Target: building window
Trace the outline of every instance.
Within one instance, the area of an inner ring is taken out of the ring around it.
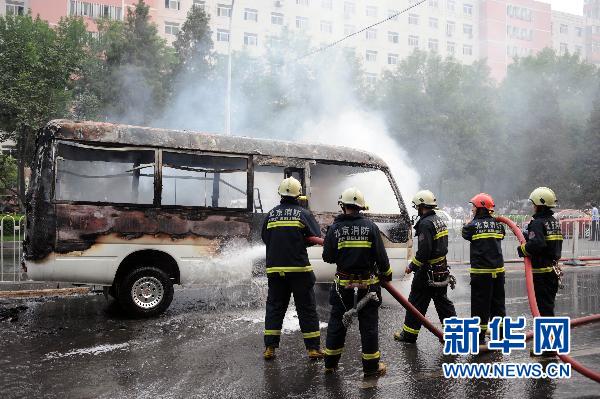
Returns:
[[[388,10],[388,18],[393,21],[398,21],[399,19],[399,11],[397,10]]]
[[[564,24],[561,24],[560,27],[560,33],[563,34],[568,34],[568,25]]]
[[[575,48],[575,53],[580,54],[582,54],[583,50],[582,52],[582,46],[578,45],[576,45]]]
[[[309,6],[309,0],[296,0],[296,4],[298,5],[305,6]]]
[[[258,43],[257,34],[251,33],[244,33],[244,45],[247,46],[257,46]]]
[[[370,73],[366,73],[366,80],[367,84],[371,85],[375,85],[377,82],[377,74]]]
[[[320,28],[322,33],[324,33],[331,34],[333,29],[332,26],[332,22],[330,21],[321,21],[320,24]]]
[[[436,53],[438,52],[439,48],[439,43],[437,39],[429,39],[428,43],[428,47],[429,51]]]
[[[231,18],[232,13],[232,9],[231,5],[227,5],[219,4],[217,7],[217,16],[222,17],[226,17]]]
[[[583,28],[581,27],[575,27],[576,33],[576,34],[578,37],[582,37],[583,35]]]
[[[409,35],[408,38],[408,45],[414,47],[418,47],[419,45],[419,37],[414,35]]]
[[[455,10],[455,0],[447,0],[447,10],[451,12],[454,12]]]
[[[284,15],[280,13],[273,13],[275,12],[271,13],[271,23],[275,25],[283,25],[283,23]]]
[[[446,25],[446,35],[449,37],[453,37],[455,30],[455,22],[449,21],[448,21]]]
[[[230,34],[228,30],[217,29],[217,41],[224,42],[229,42],[229,40]]]
[[[532,21],[532,17],[533,13],[531,9],[520,7],[519,6],[507,5],[507,14],[509,17],[523,20],[528,21]]]
[[[447,53],[451,55],[454,55],[455,53],[455,43],[453,42],[447,42]]]
[[[355,15],[356,11],[356,7],[355,3],[349,2],[345,2],[344,5],[344,12],[345,18],[349,18]]]
[[[367,6],[366,9],[366,16],[373,17],[377,17],[378,11],[377,7],[373,6]]]
[[[465,3],[464,5],[463,3],[463,12],[465,15],[472,16],[473,12],[473,5]]]
[[[180,24],[179,23],[169,22],[165,22],[165,34],[173,35],[177,35],[179,32],[179,28]]]
[[[466,55],[471,56],[472,54],[472,46],[470,45],[463,45],[463,55]]]
[[[399,43],[399,33],[395,32],[388,32],[388,41],[395,44]]]
[[[377,51],[369,50],[367,50],[366,53],[366,61],[369,62],[376,62],[377,58]]]
[[[396,65],[398,62],[399,57],[398,54],[389,53],[388,56],[388,65]]]
[[[568,44],[566,43],[560,43],[560,54],[566,54],[568,51]]]
[[[366,30],[366,39],[369,40],[375,40],[377,37],[377,30],[375,29],[370,29]]]
[[[344,28],[344,33],[345,35],[349,35],[355,33],[356,31],[356,27],[353,25],[345,25]]]
[[[332,9],[332,0],[322,0],[321,3],[321,7],[324,8],[328,9]]]
[[[205,0],[193,0],[193,7],[199,8],[203,10],[205,10]]]
[[[244,20],[248,21],[252,21],[257,22],[258,20],[258,11],[255,9],[250,9],[246,8],[245,10],[244,8]]]
[[[180,8],[180,1],[178,0],[165,0],[165,8],[170,9],[179,10]]]
[[[95,19],[98,18],[105,18],[113,20],[122,20],[122,8],[110,5],[105,5],[101,4],[72,0],[70,1],[69,14],[71,16],[84,16]],[[22,3],[12,0],[7,0],[7,6],[12,5],[20,4]]]
[[[24,15],[25,6],[23,1],[14,1],[7,0],[5,9],[7,15]]]
[[[439,0],[429,0],[428,3],[429,7],[438,8],[439,6]]]
[[[429,18],[429,27],[432,29],[438,29],[438,20],[439,19],[431,17],[433,18]]]
[[[463,31],[464,35],[470,39],[474,38],[473,37],[473,29],[472,25],[467,24],[463,24]]]
[[[298,17],[300,16],[296,17],[296,28],[302,30],[307,30],[308,28],[308,18],[304,17]]]
[[[408,19],[408,23],[414,25],[418,25],[419,21],[419,15],[415,14],[409,14]]]

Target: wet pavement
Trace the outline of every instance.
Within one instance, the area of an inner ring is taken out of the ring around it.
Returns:
[[[146,320],[128,320],[113,302],[107,302],[100,293],[76,297],[0,301],[0,395],[4,398],[32,397],[101,398],[193,397],[204,398],[464,398],[527,398],[600,397],[600,385],[575,373],[570,380],[447,380],[442,377],[441,363],[463,361],[496,362],[503,361],[530,362],[528,351],[517,351],[509,356],[496,353],[467,358],[443,356],[440,343],[424,329],[416,346],[397,343],[392,340],[392,333],[403,324],[404,310],[387,294],[380,312],[380,346],[384,361],[388,364],[388,374],[378,380],[364,380],[361,371],[359,335],[356,322],[349,331],[340,369],[333,375],[324,375],[322,362],[311,362],[306,358],[300,332],[295,330],[294,312],[289,312],[285,324],[290,332],[282,336],[282,346],[275,361],[262,361],[265,283],[259,280],[249,284],[230,286],[196,286],[177,290],[172,307],[162,317]],[[600,312],[600,267],[567,269],[564,288],[557,297],[557,314],[575,317]],[[572,330],[572,357],[600,371],[600,325],[594,324]],[[518,266],[510,266],[506,285],[508,314],[512,316],[529,314],[523,275]],[[460,284],[450,295],[460,316],[469,316],[469,295],[468,278],[463,268],[454,268]],[[328,320],[327,285],[317,287],[320,321]],[[410,278],[394,283],[407,295]],[[439,324],[432,305],[428,316]],[[326,338],[322,328],[322,342]]]

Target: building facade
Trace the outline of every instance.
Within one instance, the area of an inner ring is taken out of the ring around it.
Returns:
[[[552,11],[552,20],[551,24],[552,40],[553,47],[556,52],[561,55],[568,53],[573,54],[577,53],[584,59],[586,55],[585,48],[585,24],[584,17],[562,12]]]

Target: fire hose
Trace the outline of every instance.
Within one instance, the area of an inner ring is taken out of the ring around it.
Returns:
[[[435,335],[443,344],[444,340],[442,331],[436,327],[422,314],[396,289],[388,282],[382,281],[381,286],[387,290],[404,308],[418,318],[422,325]],[[531,312],[534,317],[539,317],[540,315],[535,296],[532,267],[529,257],[524,257],[527,293]],[[600,373],[590,369],[568,356],[559,354],[558,357],[564,362],[570,364],[578,372],[588,378],[600,383]],[[524,243],[525,239],[521,231],[514,222],[507,218],[500,216],[495,219],[506,224],[513,232],[518,239],[520,243]],[[600,314],[596,314],[570,320],[571,327],[575,327],[594,322],[600,321]],[[323,239],[318,237],[307,237],[306,242],[313,245],[323,245]],[[529,331],[526,335],[526,340],[533,339],[533,332]],[[485,352],[489,351],[488,347],[483,345],[480,348],[480,352]]]

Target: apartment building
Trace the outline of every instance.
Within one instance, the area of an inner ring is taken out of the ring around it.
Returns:
[[[553,47],[558,54],[563,54],[568,53],[572,54],[576,53],[585,59],[585,22],[583,16],[556,11],[552,11],[552,19],[551,23],[552,41]]]

